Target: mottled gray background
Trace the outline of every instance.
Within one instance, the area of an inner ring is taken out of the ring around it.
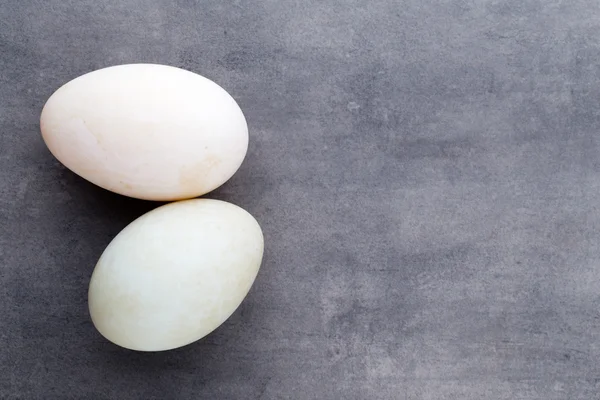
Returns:
[[[0,399],[312,399],[323,400],[556,399],[583,400],[600,399],[600,3],[596,0],[395,0],[101,1],[1,1],[0,14]],[[263,266],[250,295],[232,318],[204,340],[176,351],[154,354],[127,352],[107,342],[94,329],[87,314],[87,284],[95,263],[106,245],[125,225],[157,204],[128,199],[97,189],[63,168],[48,152],[40,137],[38,119],[45,100],[66,81],[100,67],[131,62],[155,62],[183,67],[215,80],[233,95],[246,113],[251,132],[250,151],[239,173],[211,196],[242,205],[259,219],[267,240]]]

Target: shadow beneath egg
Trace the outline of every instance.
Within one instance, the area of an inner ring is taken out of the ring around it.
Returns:
[[[166,203],[164,202],[141,200],[121,195],[107,190],[97,186],[82,178],[68,170],[64,170],[65,178],[68,182],[69,192],[75,201],[83,206],[87,207],[93,215],[103,219],[101,222],[105,222],[114,226],[121,225],[126,226],[134,220],[144,214]]]
[[[200,340],[179,348],[157,352],[142,352],[129,350],[118,346],[101,337],[97,331],[95,338],[88,343],[90,355],[94,362],[103,365],[103,369],[111,379],[117,379],[122,376],[144,376],[144,380],[155,385],[153,393],[159,392],[165,398],[177,398],[181,396],[175,383],[182,379],[190,379],[201,385],[213,385],[243,378],[246,374],[251,378],[256,372],[254,361],[251,348],[240,347],[245,335],[241,316],[242,312],[238,309],[232,317],[214,331]]]

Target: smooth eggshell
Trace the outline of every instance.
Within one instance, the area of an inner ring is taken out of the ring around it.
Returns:
[[[92,274],[88,297],[90,314],[95,327],[108,340],[125,348],[141,351],[161,351],[184,346],[205,336],[222,324],[239,306],[249,291],[258,273],[263,253],[263,236],[259,224],[249,213],[237,206],[223,201],[206,199],[192,199],[164,205],[138,218],[117,235],[102,254]]]
[[[177,200],[200,196],[222,185],[238,170],[246,154],[248,145],[248,129],[244,115],[235,100],[222,88],[212,81],[197,74],[175,67],[152,64],[127,64],[100,69],[81,76],[65,84],[48,99],[42,111],[40,122],[43,139],[53,155],[69,169],[89,181],[108,190],[131,197],[149,200]]]

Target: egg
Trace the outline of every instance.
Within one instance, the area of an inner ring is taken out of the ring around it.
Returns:
[[[104,68],[80,76],[67,83],[51,95],[44,106],[40,118],[40,127],[43,139],[52,154],[65,166],[79,176],[103,188],[126,196],[148,200],[170,201],[198,197],[222,185],[239,169],[246,155],[248,144],[248,127],[242,111],[232,96],[216,83],[198,74],[172,66],[152,64],[128,64]]]
[[[161,206],[143,215],[124,228],[109,244],[97,262],[89,284],[88,303],[92,322],[101,335],[118,346],[137,351],[163,351],[187,345],[204,337],[226,321],[239,306],[253,285],[262,261],[264,244],[261,228],[253,216],[240,207],[224,201],[203,198],[176,202]]]

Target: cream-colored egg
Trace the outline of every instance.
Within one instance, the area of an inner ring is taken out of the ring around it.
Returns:
[[[176,67],[152,64],[127,64],[100,69],[81,76],[65,84],[48,99],[42,111],[40,123],[43,138],[51,153],[70,170],[96,185],[120,194],[141,199],[166,201],[193,198],[207,193],[223,184],[238,170],[246,154],[248,145],[248,130],[245,118],[238,104],[222,87],[202,76]]]
[[[237,206],[224,201],[205,199],[192,199],[168,204],[155,209],[135,220],[116,236],[102,254],[92,274],[88,297],[90,314],[95,327],[108,340],[125,348],[141,351],[161,351],[184,346],[205,336],[222,324],[239,306],[249,291],[258,273],[263,253],[263,236],[259,224],[248,212]]]

